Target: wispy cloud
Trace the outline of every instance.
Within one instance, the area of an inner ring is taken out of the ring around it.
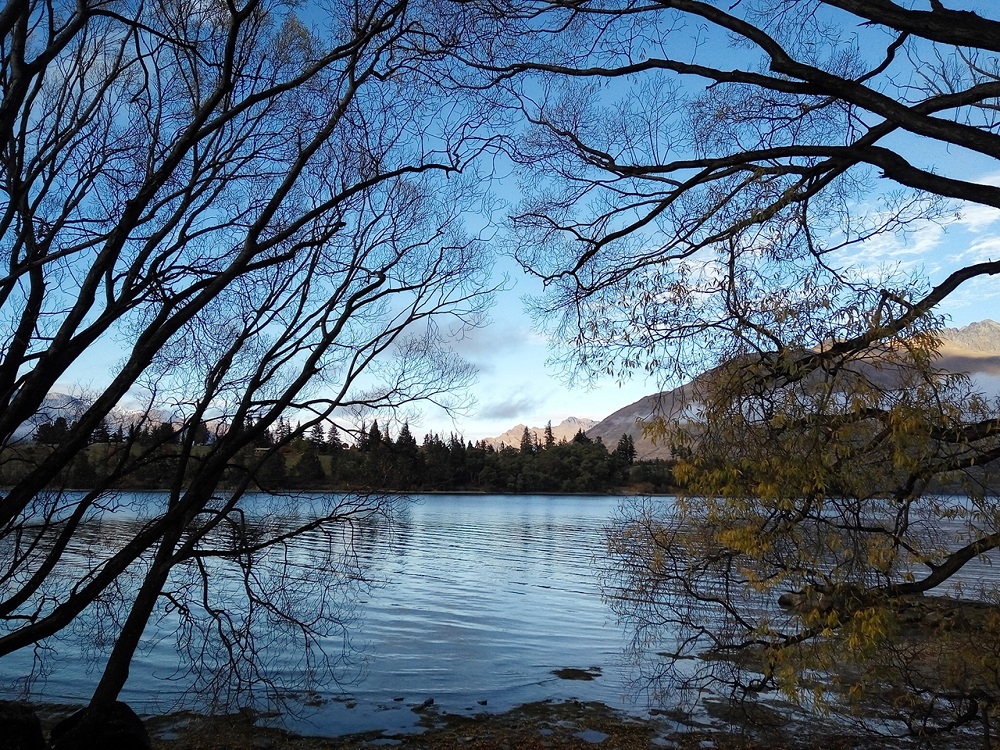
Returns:
[[[501,419],[506,420],[522,418],[541,407],[545,402],[544,394],[532,392],[530,387],[526,385],[521,389],[514,390],[507,396],[482,405],[478,412],[477,417],[481,419]]]
[[[1000,210],[992,207],[980,205],[968,205],[961,209],[955,223],[970,232],[977,233],[985,230],[1000,221]]]
[[[955,261],[968,264],[983,262],[1000,258],[1000,237],[996,236],[980,236],[975,239],[966,249],[952,256]]]
[[[545,345],[544,338],[529,328],[503,323],[495,323],[481,329],[474,330],[461,339],[452,342],[453,349],[467,360],[475,364],[482,374],[495,372],[498,364],[504,361],[506,354],[523,352],[527,347]]]

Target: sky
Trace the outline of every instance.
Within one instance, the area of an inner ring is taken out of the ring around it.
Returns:
[[[597,379],[587,385],[565,382],[543,337],[533,330],[520,298],[540,292],[541,283],[523,275],[513,262],[500,265],[511,276],[512,288],[499,295],[491,326],[474,333],[459,349],[479,370],[479,379],[472,392],[476,402],[472,410],[452,421],[430,409],[412,425],[415,434],[432,431],[444,434],[454,431],[469,440],[495,436],[519,424],[541,428],[550,419],[554,425],[568,417],[602,419],[644,397],[681,383],[660,383],[640,372],[623,384],[611,378]],[[906,276],[913,273],[926,277],[931,285],[939,283],[959,267],[1000,258],[1000,211],[978,205],[956,207],[956,213],[936,222],[926,221],[914,225],[908,236],[884,235],[874,239],[842,261],[846,264],[873,268],[887,266]],[[996,164],[974,152],[905,134],[891,136],[885,140],[923,165],[932,165],[940,174],[949,174],[987,184],[1000,185],[1000,172],[990,172]],[[939,310],[950,327],[960,327],[988,318],[1000,321],[1000,286],[996,278],[986,277],[964,284]],[[508,195],[507,200],[516,205],[518,196]]]
[[[523,274],[513,259],[503,258],[498,263],[497,274],[509,277],[508,287],[498,293],[491,324],[466,336],[455,348],[476,368],[479,377],[471,389],[473,403],[466,412],[451,417],[432,407],[408,415],[412,432],[419,437],[428,431],[446,435],[453,432],[471,441],[500,434],[520,423],[539,428],[550,420],[554,425],[569,417],[602,419],[648,395],[680,383],[662,383],[640,371],[624,383],[612,378],[570,382],[552,358],[553,354],[545,338],[534,330],[521,298],[541,292],[540,282]],[[946,222],[921,224],[909,237],[880,236],[847,261],[865,265],[896,264],[901,272],[925,272],[933,284],[942,280],[952,269],[975,262],[1000,257],[1000,212],[977,206],[966,209]],[[1000,319],[1000,286],[986,278],[965,286],[943,309],[951,326],[961,326],[986,318]],[[982,175],[981,182],[1000,185],[1000,174],[986,174],[982,157],[959,150],[943,150],[939,143],[897,144],[918,155],[919,162],[940,165],[944,171]],[[74,371],[76,382],[59,384],[69,392],[100,385],[106,374],[110,352],[95,350]],[[719,47],[719,55],[743,57],[744,48]],[[508,184],[504,200],[515,206],[519,197]],[[696,78],[690,85],[702,86]],[[697,45],[705,43],[698,35]]]
[[[641,372],[622,384],[611,378],[597,378],[588,383],[567,381],[558,365],[552,362],[552,351],[544,337],[534,330],[522,298],[541,292],[541,282],[524,274],[513,259],[499,258],[496,273],[509,279],[505,289],[498,293],[489,324],[456,343],[456,349],[479,373],[470,391],[472,405],[465,412],[450,416],[431,405],[404,415],[418,440],[431,431],[445,437],[454,432],[468,441],[497,436],[519,424],[542,428],[550,419],[554,426],[568,417],[587,418],[598,421],[644,397],[681,383],[660,383]],[[1000,257],[1000,211],[973,205],[942,223],[924,222],[907,238],[886,235],[872,242],[851,261],[866,265],[895,264],[901,272],[924,272],[936,284],[958,267]],[[964,286],[942,310],[953,328],[988,318],[1000,321],[1000,284],[988,277]],[[97,350],[88,353],[75,372],[75,381],[57,386],[64,393],[78,393],[105,380],[109,352]],[[981,181],[1000,185],[1000,174],[982,176]]]
[[[472,390],[477,403],[468,415],[456,420],[455,430],[471,440],[498,435],[519,423],[536,428],[550,420],[555,424],[570,416],[600,420],[644,397],[659,392],[662,384],[640,372],[630,381],[621,384],[610,378],[598,379],[590,389],[563,381],[558,367],[549,362],[551,353],[544,338],[532,330],[530,318],[524,313],[521,296],[540,292],[541,284],[520,274],[511,266],[513,288],[499,297],[492,325],[474,335],[463,353],[479,368],[479,380]],[[920,223],[908,237],[885,235],[868,244],[852,261],[860,264],[897,266],[901,273],[915,272],[926,275],[932,285],[939,283],[959,267],[1000,258],[1000,211],[982,206],[959,206],[956,213],[944,221]],[[947,300],[941,310],[951,327],[960,327],[985,319],[1000,320],[1000,287],[995,278],[984,277],[967,284]],[[1000,185],[1000,173],[984,174],[975,161],[964,162],[960,155],[951,154],[951,166],[983,174],[977,182]],[[423,420],[432,431],[451,431],[451,423],[428,411]]]
[[[641,377],[620,384],[610,379],[599,379],[592,388],[581,382],[568,382],[557,364],[552,362],[552,352],[545,338],[534,330],[529,316],[525,313],[522,298],[542,291],[540,282],[524,275],[513,262],[500,263],[510,280],[509,288],[499,294],[490,325],[474,332],[457,346],[458,351],[477,368],[478,376],[472,392],[475,403],[469,412],[452,420],[438,410],[426,409],[423,416],[410,423],[414,434],[433,432],[445,435],[454,432],[473,442],[482,438],[497,436],[518,424],[542,428],[550,419],[554,426],[568,417],[589,418],[599,421],[623,407],[660,390],[654,380]]]
[[[640,372],[630,381],[621,384],[609,378],[599,379],[590,387],[565,382],[558,366],[550,362],[552,354],[545,339],[532,329],[531,321],[523,309],[522,297],[540,292],[541,282],[527,277],[512,263],[501,263],[501,269],[511,275],[511,289],[499,294],[491,325],[474,333],[458,349],[478,369],[479,377],[471,392],[476,402],[469,412],[450,421],[445,414],[429,409],[410,423],[414,434],[455,432],[472,441],[498,435],[518,424],[541,428],[550,419],[554,425],[568,417],[589,418],[599,421],[612,413],[662,389],[659,383]],[[900,272],[922,272],[935,284],[959,267],[1000,257],[1000,211],[973,205],[942,223],[924,222],[909,237],[887,236],[877,239],[855,257],[855,263],[874,265],[898,265]],[[952,328],[989,318],[1000,321],[1000,284],[988,277],[964,286],[942,309]],[[985,175],[978,181],[1000,184],[1000,175]]]
[[[540,293],[541,281],[526,276],[511,258],[499,258],[496,273],[509,279],[505,289],[498,292],[491,323],[456,344],[456,349],[477,369],[478,377],[470,392],[473,402],[469,409],[451,417],[433,406],[407,414],[412,432],[419,438],[429,431],[445,436],[453,432],[471,441],[496,436],[519,424],[542,428],[549,420],[555,425],[569,417],[602,419],[644,397],[681,383],[662,383],[640,371],[623,383],[611,378],[597,378],[586,383],[567,381],[544,337],[533,329],[522,298]],[[848,263],[870,266],[895,265],[901,273],[923,273],[936,284],[957,268],[1000,257],[1000,211],[978,205],[966,207],[944,221],[920,223],[908,237],[884,235],[866,244]],[[951,326],[957,327],[988,318],[1000,321],[1000,284],[987,277],[966,285],[941,309]],[[946,172],[981,175],[977,181],[1000,186],[1000,173],[987,173],[981,156],[954,150],[934,151],[942,146],[923,142],[918,150],[921,162],[941,165]],[[99,385],[107,369],[108,351],[93,351],[75,368],[76,382],[59,384],[67,393]],[[503,199],[514,206],[519,198],[508,185]]]

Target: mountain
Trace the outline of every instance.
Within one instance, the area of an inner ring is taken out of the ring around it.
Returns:
[[[563,439],[569,441],[581,430],[586,433],[598,423],[596,420],[585,418],[569,417],[560,423],[552,427],[553,436],[557,442]],[[525,425],[519,424],[496,437],[483,439],[483,442],[498,448],[505,445],[519,448]],[[528,427],[529,434],[537,435],[538,442],[544,442],[545,427]],[[620,434],[614,439],[617,441]]]
[[[942,344],[939,350],[938,366],[950,372],[962,372],[970,374],[981,388],[988,392],[1000,392],[1000,382],[996,382],[1000,375],[1000,324],[991,320],[985,320],[955,329],[945,329],[941,331]]]
[[[34,433],[41,424],[48,422],[52,422],[61,417],[70,422],[76,420],[86,407],[85,402],[78,398],[64,393],[54,392],[47,395],[38,411],[16,429],[13,438],[14,443],[33,439]]]
[[[599,437],[610,449],[614,448],[623,434],[628,434],[632,437],[636,450],[636,458],[640,460],[669,457],[669,448],[661,444],[656,444],[642,433],[640,423],[648,421],[660,414],[672,416],[676,416],[691,405],[693,388],[690,382],[673,390],[647,396],[615,412],[587,431],[588,437],[595,439]]]
[[[984,355],[1000,355],[1000,323],[987,319],[982,321],[972,323],[961,328],[947,328],[942,330],[940,334],[943,341],[947,347],[952,347]]]
[[[942,340],[937,366],[949,372],[969,374],[980,389],[987,393],[1000,393],[1000,323],[987,319],[959,328],[947,328],[939,332]],[[675,389],[647,396],[618,410],[587,431],[587,435],[593,439],[599,437],[611,448],[615,446],[624,432],[633,437],[638,459],[669,458],[669,447],[655,443],[642,434],[640,423],[648,421],[658,415],[677,417],[682,410],[691,408],[693,387],[692,383],[687,383]],[[867,378],[884,381],[883,385],[889,386],[893,377],[891,369],[880,371],[866,371]]]

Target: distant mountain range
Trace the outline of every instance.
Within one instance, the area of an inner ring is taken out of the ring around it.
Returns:
[[[557,442],[563,439],[570,441],[581,429],[585,434],[599,423],[595,420],[584,418],[570,417],[557,424],[552,426],[553,436]],[[492,438],[486,438],[483,442],[497,448],[504,446],[520,447],[525,425],[518,424],[500,435]],[[536,436],[539,443],[544,443],[545,426],[540,427],[528,427],[529,434]],[[620,437],[620,433],[615,439],[617,441]]]
[[[636,457],[640,460],[669,457],[669,448],[661,444],[656,444],[643,434],[640,424],[650,420],[659,414],[677,414],[691,402],[693,388],[690,382],[673,390],[647,396],[618,410],[591,428],[587,433],[588,437],[595,439],[599,437],[610,449],[616,446],[623,433],[632,436],[636,451]]]
[[[942,334],[943,343],[940,349],[939,366],[948,371],[970,373],[987,392],[1000,391],[1000,382],[993,382],[995,378],[1000,377],[1000,324],[991,320],[984,320],[956,329],[943,329]]]
[[[13,438],[15,442],[31,440],[39,426],[44,423],[50,423],[61,417],[68,422],[75,422],[86,410],[91,402],[82,398],[58,392],[51,392],[45,398],[39,410],[15,431]],[[112,431],[117,427],[125,428],[130,425],[138,423],[147,418],[154,423],[169,420],[169,415],[165,412],[156,409],[147,414],[139,410],[116,409],[107,419],[107,424]]]
[[[938,364],[944,371],[969,373],[986,392],[1000,392],[1000,323],[988,319],[959,328],[949,328],[941,331],[942,344]],[[650,420],[659,414],[677,414],[692,403],[692,383],[687,383],[673,390],[650,395],[624,407],[587,429],[586,434],[593,439],[600,437],[609,449],[615,446],[624,432],[633,438],[638,459],[669,458],[669,449],[661,444],[655,444],[643,434],[639,423]],[[523,425],[503,434],[510,435],[516,430],[517,437],[507,444],[519,445]]]
[[[643,436],[639,423],[650,420],[658,414],[677,414],[692,403],[692,383],[687,383],[675,389],[647,396],[622,408],[600,421],[586,418],[570,417],[551,427],[556,440],[570,440],[582,429],[592,440],[600,437],[610,450],[616,445],[622,434],[629,434],[634,440],[638,458],[645,459],[669,456],[669,450]],[[1000,393],[1000,323],[987,319],[959,328],[949,328],[941,331],[942,344],[938,364],[944,371],[969,373],[986,392]],[[52,393],[46,399],[41,410],[18,433],[14,439],[29,439],[39,424],[62,416],[70,420],[75,419],[86,406],[80,399],[60,393]],[[482,441],[498,448],[504,445],[519,447],[525,424],[518,424],[500,435]],[[528,427],[529,433],[544,443],[544,426]],[[118,421],[128,423],[140,415],[120,413]]]
[[[972,323],[964,327],[943,329],[941,336],[945,343],[954,347],[983,354],[991,354],[1000,355],[1000,323],[987,319],[982,321]]]

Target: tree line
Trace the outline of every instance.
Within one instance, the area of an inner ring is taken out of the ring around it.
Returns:
[[[554,438],[549,424],[541,437],[525,428],[518,446],[467,441],[453,433],[446,438],[428,432],[419,443],[404,422],[395,436],[375,420],[349,432],[334,425],[316,425],[306,433],[282,417],[274,429],[265,432],[243,455],[236,456],[226,481],[233,482],[249,471],[259,489],[270,490],[437,492],[459,491],[495,493],[600,493],[625,490],[658,493],[675,489],[670,460],[637,460],[633,438],[625,432],[610,451],[600,438],[592,439],[581,430],[570,440]],[[171,422],[143,422],[126,426],[103,423],[59,479],[68,488],[88,489],[114,468],[120,451],[154,447],[144,472],[120,483],[122,489],[162,489],[175,473],[177,456],[184,438]],[[64,416],[38,424],[32,443],[13,448],[23,454],[20,461],[8,460],[0,464],[0,481],[18,481],[18,466],[27,466],[60,441],[71,425]],[[205,449],[217,438],[216,432],[201,424],[194,437],[195,453]]]

